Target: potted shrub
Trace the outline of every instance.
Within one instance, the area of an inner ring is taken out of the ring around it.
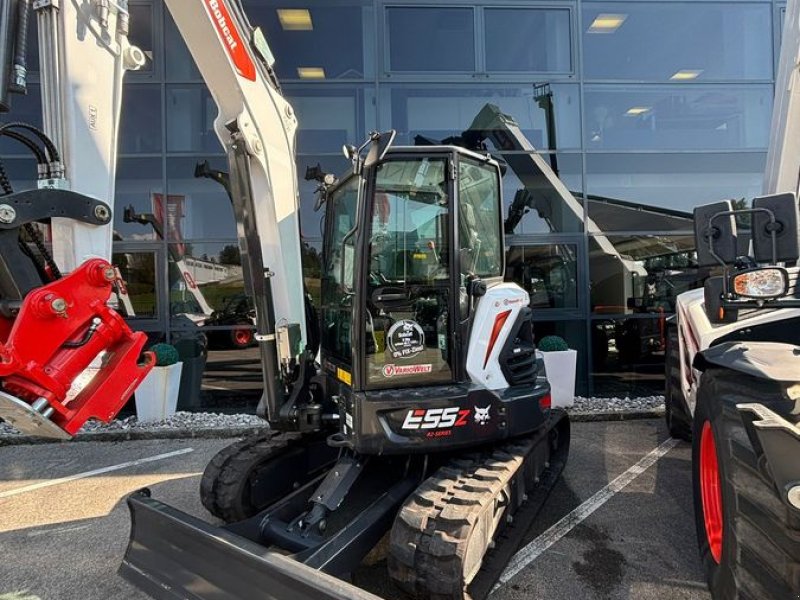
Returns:
[[[540,352],[544,362],[547,378],[551,387],[552,407],[568,407],[574,405],[577,356],[577,351],[569,348],[565,340],[557,336],[546,336],[538,342],[537,347]]]
[[[158,421],[163,420],[175,413],[180,385],[182,367],[177,350],[172,345],[160,343],[152,346],[148,350],[154,353],[156,360],[155,366],[137,388],[135,395],[135,401],[138,421]]]

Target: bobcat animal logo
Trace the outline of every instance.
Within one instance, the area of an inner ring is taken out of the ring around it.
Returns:
[[[475,406],[475,417],[474,415],[475,422],[481,425],[484,425],[489,422],[490,418],[490,411],[491,405],[484,408],[482,408]]]

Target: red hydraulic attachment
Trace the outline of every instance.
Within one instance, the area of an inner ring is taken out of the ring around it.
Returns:
[[[141,332],[132,332],[121,316],[107,305],[116,276],[116,270],[105,260],[92,258],[67,276],[29,292],[10,328],[0,324],[0,417],[25,433],[52,438],[70,438],[92,417],[108,423],[119,411],[154,364],[153,354],[145,353],[143,364],[138,363],[147,337]],[[97,373],[73,398],[67,399],[74,380],[85,371],[100,353],[104,353]]]

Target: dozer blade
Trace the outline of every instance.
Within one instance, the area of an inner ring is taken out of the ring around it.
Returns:
[[[151,498],[149,490],[144,489],[131,495],[127,500],[131,515],[131,531],[129,544],[119,571],[121,576],[158,600],[228,600],[232,599],[261,600],[381,600],[376,596],[221,528],[212,525]]]

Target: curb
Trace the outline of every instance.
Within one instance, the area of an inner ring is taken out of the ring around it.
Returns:
[[[135,430],[137,429],[102,431],[81,433],[68,440],[60,440],[15,434],[0,434],[0,446],[51,444],[57,444],[79,442],[108,442],[131,441],[189,439],[215,439],[235,437],[240,437],[261,432],[266,428],[266,422],[265,427],[257,426],[225,427],[169,428]]]
[[[665,411],[663,407],[659,408],[592,412],[586,411],[582,411],[568,412],[571,421],[577,422],[625,421],[630,420],[655,419],[660,419],[664,417]]]
[[[15,434],[0,434],[0,447],[20,445],[55,444],[79,442],[106,442],[189,439],[217,439],[239,437],[262,432],[266,426],[216,427],[141,429],[115,430],[80,433],[70,440],[60,440]],[[598,412],[582,411],[567,411],[572,422],[607,422],[664,418],[664,407],[652,409],[634,410],[602,411]]]

